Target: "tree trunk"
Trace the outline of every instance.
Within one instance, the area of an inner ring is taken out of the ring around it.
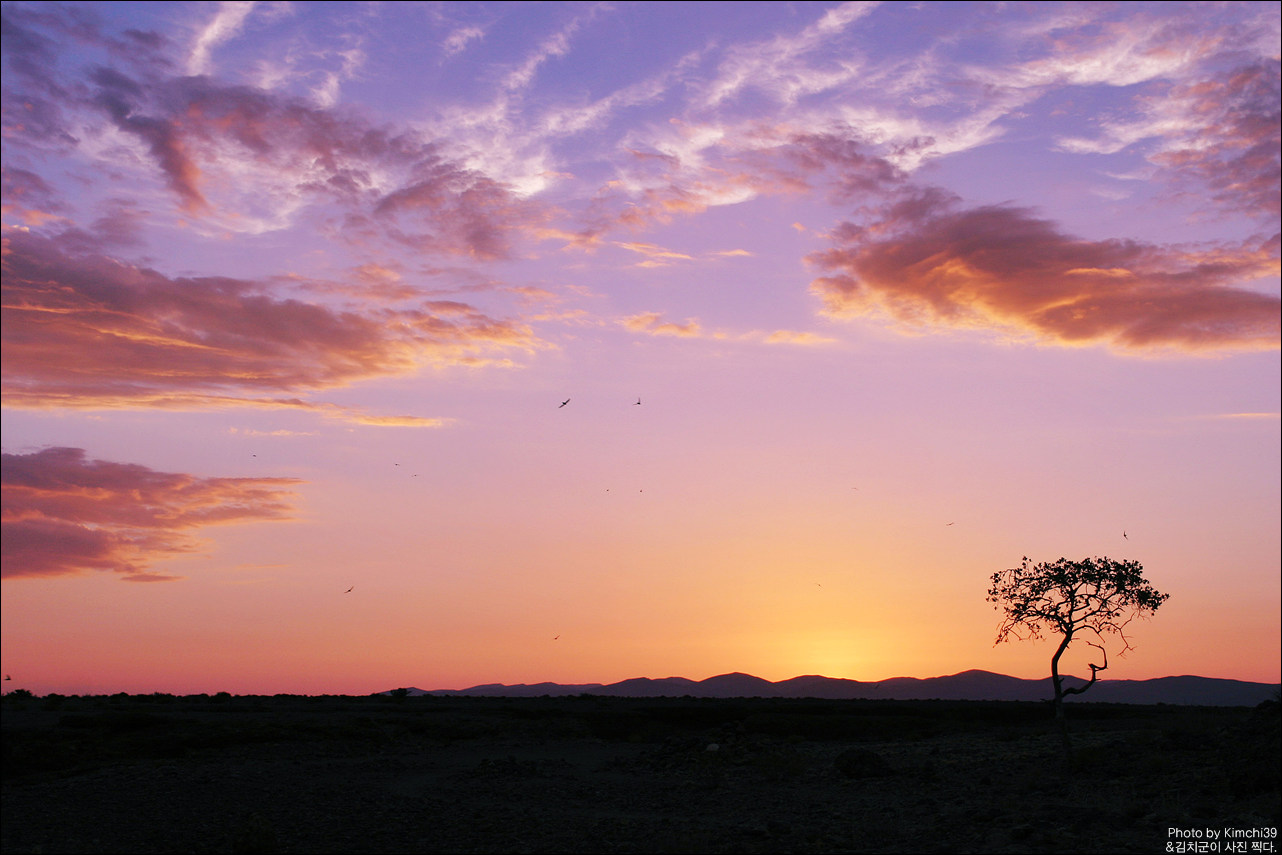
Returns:
[[[1071,745],[1066,718],[1064,712],[1063,698],[1064,700],[1063,679],[1059,672],[1058,666],[1061,657],[1070,644],[1073,635],[1069,631],[1064,637],[1052,658],[1051,663],[1052,679],[1054,695],[1055,716],[1060,733],[1066,763],[1071,755]]]

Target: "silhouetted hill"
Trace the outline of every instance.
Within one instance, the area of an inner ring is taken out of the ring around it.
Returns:
[[[974,700],[1039,701],[1053,697],[1050,679],[1028,680],[980,670],[971,670],[952,675],[929,678],[900,677],[870,682],[810,675],[774,682],[737,672],[696,681],[679,677],[630,679],[611,684],[596,683],[565,685],[548,682],[516,685],[486,684],[460,690],[407,690],[410,695],[509,697],[532,697],[588,694],[614,697],[789,698],[919,700]],[[1180,676],[1143,680],[1101,680],[1087,693],[1068,700],[1114,703],[1199,705],[1206,706],[1252,706],[1278,696],[1280,685],[1193,676]],[[1075,687],[1085,684],[1085,680],[1067,676],[1066,684]]]

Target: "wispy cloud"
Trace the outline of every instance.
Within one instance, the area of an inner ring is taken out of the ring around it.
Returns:
[[[211,52],[217,45],[228,40],[240,32],[246,19],[257,3],[228,0],[219,4],[215,16],[196,35],[186,61],[186,70],[189,75],[207,75],[212,69]]]
[[[186,474],[161,472],[139,465],[89,459],[81,448],[54,447],[27,454],[3,453],[2,486],[3,578],[40,578],[100,571],[120,573],[124,581],[164,581],[182,578],[151,569],[157,562],[197,551],[202,545],[193,532],[212,525],[288,519],[292,516],[291,488],[303,482],[287,478],[201,478]]]
[[[758,43],[734,48],[722,62],[716,76],[703,95],[704,106],[712,107],[739,96],[749,89],[765,90],[783,104],[789,105],[806,95],[835,88],[853,78],[859,71],[859,64],[844,56],[824,63],[812,62],[812,54],[878,6],[876,2],[847,2],[828,10],[816,21],[799,32]]]
[[[316,431],[296,431],[284,429],[280,429],[271,431],[266,431],[250,428],[237,428],[233,427],[228,430],[229,434],[257,437],[280,437],[313,436],[317,435]]]
[[[624,318],[618,322],[631,332],[652,336],[709,339],[720,342],[733,342],[763,343],[769,345],[814,346],[833,344],[837,339],[812,332],[789,330],[730,332],[722,330],[705,330],[697,318],[687,318],[684,324],[665,320],[661,312],[646,312]]]
[[[63,221],[66,208],[47,184],[36,174],[27,170],[4,167],[2,174],[2,202],[0,206],[0,213],[7,220],[33,228],[39,228],[48,224]]]
[[[166,189],[189,225],[211,235],[287,229],[308,213],[323,215],[334,238],[350,242],[390,241],[420,250],[479,258],[507,256],[513,237],[542,226],[547,215],[503,183],[444,155],[444,146],[411,128],[384,128],[338,106],[337,86],[365,62],[365,52],[355,45],[333,52],[339,62],[304,99],[282,91],[227,84],[206,76],[175,76],[160,63],[84,68],[82,77],[57,62],[55,50],[36,25],[52,27],[62,20],[55,12],[36,20],[29,14],[6,23],[6,61],[19,72],[6,77],[5,138],[24,147],[52,146],[73,151],[86,168],[111,174],[138,195],[149,194],[163,210],[157,189]],[[51,209],[26,204],[21,211],[29,219]]]
[[[121,131],[136,137],[146,145],[148,151],[166,178],[169,187],[180,199],[182,209],[188,213],[201,213],[209,209],[209,205],[200,188],[202,172],[190,154],[188,145],[179,127],[167,118],[142,115],[131,101],[140,90],[134,82],[114,70],[103,68],[94,73],[94,81],[99,87],[96,101]]]
[[[1249,421],[1276,421],[1282,418],[1282,413],[1276,412],[1236,412],[1234,413],[1222,413],[1198,417],[1194,417],[1201,419],[1223,420],[1238,421],[1236,420]]]
[[[1138,119],[1104,123],[1101,135],[1095,138],[1062,138],[1060,145],[1064,150],[1083,153],[1111,153],[1136,145],[1147,145],[1146,159],[1157,167],[1153,177],[1167,182],[1176,189],[1223,211],[1242,212],[1276,224],[1280,216],[1280,186],[1279,150],[1282,146],[1282,122],[1279,118],[1279,61],[1274,58],[1167,87],[1159,96],[1144,96],[1137,101]]]
[[[691,261],[694,257],[688,254],[665,249],[653,244],[633,242],[615,242],[618,247],[643,255],[645,259],[639,266],[665,266],[676,261]]]
[[[447,57],[453,56],[466,50],[469,44],[484,37],[485,33],[483,28],[473,25],[461,27],[452,31],[443,43],[443,51]]]
[[[816,346],[832,344],[836,342],[836,338],[806,331],[778,330],[765,335],[765,342],[769,344],[775,344],[809,346]]]
[[[1218,77],[1174,89],[1157,109],[1178,109],[1185,130],[1164,132],[1165,145],[1149,159],[1169,172],[1179,188],[1200,195],[1209,190],[1212,200],[1222,209],[1242,211],[1266,220],[1275,226],[1282,217],[1279,151],[1282,147],[1282,120],[1279,109],[1280,97],[1279,79],[1282,66],[1276,58],[1269,62],[1245,66]]]
[[[697,337],[701,334],[701,327],[697,320],[690,318],[683,324],[663,320],[662,313],[650,312],[636,315],[625,318],[621,321],[622,325],[630,331],[652,335],[664,336]]]
[[[1223,48],[1224,33],[1215,29],[1195,28],[1168,16],[1150,14],[1141,7],[1140,13],[1121,20],[1107,20],[1108,10],[1096,10],[1097,21],[1078,19],[1071,28],[1052,27],[1031,42],[1045,54],[1021,63],[991,66],[971,65],[971,77],[990,85],[1023,89],[1065,85],[1083,86],[1102,85],[1125,87],[1164,77],[1174,77]],[[1053,17],[1047,20],[1050,24],[1065,23]]]

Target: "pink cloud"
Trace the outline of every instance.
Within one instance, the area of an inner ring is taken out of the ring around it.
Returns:
[[[200,478],[187,474],[159,472],[140,465],[87,459],[84,450],[73,448],[49,448],[30,454],[4,454],[0,482],[0,519],[4,578],[60,576],[102,570],[120,573],[125,581],[156,581],[181,578],[151,571],[153,563],[197,550],[201,545],[191,532],[210,525],[288,519],[292,512],[289,487],[302,482],[286,478]]]
[[[271,181],[273,195],[290,202],[304,198],[335,201],[348,207],[355,232],[338,234],[347,240],[383,236],[422,250],[482,258],[506,257],[514,237],[542,224],[547,217],[539,206],[521,200],[510,188],[441,155],[436,145],[409,132],[398,133],[372,126],[355,114],[316,107],[300,100],[257,89],[217,85],[204,78],[180,78],[157,84],[137,83],[116,72],[103,72],[96,77],[100,87],[98,103],[121,129],[144,140],[169,185],[189,212],[200,213],[206,206],[233,211],[245,202],[243,186],[247,180]]]
[[[5,166],[0,168],[3,204],[0,210],[6,218],[13,217],[28,226],[38,227],[48,222],[61,220],[65,209],[51,189],[41,177],[29,171]]]
[[[1275,244],[1194,251],[1121,240],[1093,241],[1074,239],[1022,209],[997,206],[953,211],[939,194],[926,193],[901,202],[886,219],[866,229],[847,224],[833,233],[834,248],[811,256],[810,261],[831,273],[813,281],[811,289],[824,300],[826,314],[845,317],[883,315],[910,325],[982,328],[1027,334],[1059,344],[1107,344],[1126,349],[1172,348],[1184,351],[1274,349],[1279,346],[1279,298],[1233,285],[1279,272]]]
[[[1279,62],[1275,61],[1244,67],[1206,81],[1174,88],[1158,108],[1174,109],[1184,116],[1181,125],[1197,129],[1194,133],[1175,140],[1149,159],[1171,171],[1177,184],[1201,195],[1208,188],[1212,199],[1222,207],[1241,211],[1277,222],[1282,213],[1282,185],[1279,152],[1282,147],[1282,121],[1280,117]]]
[[[492,319],[465,303],[424,303],[406,308],[368,307],[345,309],[274,296],[262,282],[214,277],[176,278],[100,255],[65,252],[60,241],[15,232],[5,239],[3,261],[3,390],[7,404],[18,406],[137,406],[240,399],[336,387],[367,378],[411,371],[422,361],[475,364],[497,350],[532,347],[533,335],[524,325]]]
[[[244,86],[224,85],[202,76],[180,76],[161,57],[163,41],[153,34],[128,31],[119,40],[105,37],[91,14],[52,8],[46,13],[5,7],[5,23],[6,88],[3,108],[6,138],[36,150],[42,147],[77,148],[109,168],[153,170],[187,215],[212,220],[221,228],[275,227],[311,202],[335,202],[346,207],[354,222],[367,224],[372,234],[428,251],[484,258],[506,257],[514,237],[543,224],[547,213],[501,184],[442,155],[437,144],[415,132],[378,127],[354,111],[326,108],[290,95]],[[96,67],[84,77],[49,35],[59,35],[108,50],[124,62],[117,68]],[[100,134],[103,117],[117,132],[140,143],[124,164],[83,143]],[[341,239],[366,237],[339,231]]]
[[[189,154],[179,127],[167,117],[142,115],[138,101],[144,93],[143,88],[122,74],[111,69],[101,68],[92,76],[99,89],[95,101],[109,116],[119,129],[137,137],[145,143],[156,160],[170,187],[180,199],[184,210],[195,213],[207,210],[208,204],[199,188],[201,177],[200,170]]]
[[[769,152],[775,166],[754,157],[760,169],[768,170],[774,186],[793,191],[808,190],[815,176],[827,175],[829,196],[833,201],[840,202],[878,198],[900,186],[907,180],[906,175],[883,157],[868,153],[865,145],[857,140],[834,134],[801,134]]]
[[[577,248],[596,248],[607,233],[621,230],[640,232],[655,224],[665,224],[680,216],[697,214],[715,206],[755,197],[812,193],[818,185],[832,202],[878,202],[904,185],[908,177],[885,158],[868,153],[864,144],[853,138],[833,133],[781,134],[770,128],[751,128],[702,153],[703,164],[689,165],[676,155],[632,151],[631,185],[613,184],[594,200],[585,217],[588,224],[568,239]],[[619,244],[631,248],[645,244]]]

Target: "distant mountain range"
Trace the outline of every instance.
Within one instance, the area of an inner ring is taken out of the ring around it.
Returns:
[[[636,678],[610,684],[593,683],[564,685],[550,682],[513,685],[487,684],[459,690],[437,690],[407,689],[411,696],[535,697],[546,696],[593,695],[619,697],[777,698],[1038,701],[1053,698],[1051,679],[1022,679],[980,670],[970,670],[958,674],[923,679],[902,677],[870,682],[819,676],[801,676],[774,683],[745,673],[729,673],[697,681],[675,676],[661,679]],[[1069,701],[1145,704],[1169,704],[1215,706],[1254,706],[1262,701],[1279,699],[1279,685],[1193,676],[1175,676],[1145,680],[1100,680],[1084,695],[1070,696]],[[1087,681],[1067,676],[1066,685],[1077,687]]]

